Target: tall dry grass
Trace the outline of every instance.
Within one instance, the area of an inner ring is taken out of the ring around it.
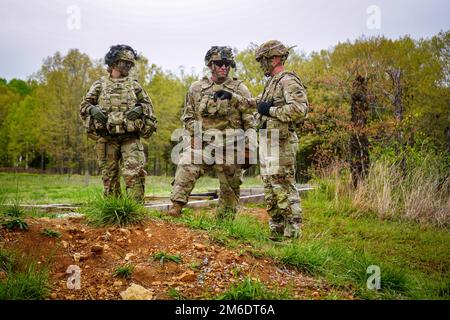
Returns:
[[[329,197],[334,201],[335,207],[339,208],[340,204],[349,200],[355,208],[356,214],[361,215],[369,213],[376,213],[380,219],[399,218],[411,220],[424,224],[428,223],[442,227],[450,226],[450,175],[434,167],[432,162],[424,161],[419,165],[409,167],[404,173],[399,163],[391,163],[385,160],[378,160],[371,164],[368,175],[365,180],[361,181],[356,189],[352,187],[348,166],[344,163],[336,163],[320,172],[320,178],[327,181],[327,184],[332,186],[329,191]]]
[[[370,211],[372,212],[376,212],[381,219],[390,218],[397,215],[399,211],[401,203],[398,192],[397,191],[401,189],[401,172],[397,170],[396,166],[383,161],[379,161],[370,165],[369,173],[365,180],[360,181],[357,188],[353,191],[352,200],[353,204],[359,208],[358,212],[362,213]]]
[[[406,218],[421,222],[432,222],[440,226],[448,226],[450,223],[450,174],[444,178],[433,172],[426,172],[425,168],[418,167],[407,175],[404,180],[405,187],[403,193],[403,197],[404,205],[403,214]]]

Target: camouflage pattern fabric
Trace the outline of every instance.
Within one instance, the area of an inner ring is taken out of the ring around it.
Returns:
[[[258,61],[264,57],[269,58],[274,56],[287,57],[289,54],[289,49],[280,42],[281,41],[275,40],[271,40],[266,42],[259,47],[257,49],[255,53],[255,59]]]
[[[216,219],[227,219],[232,220],[236,216],[239,199],[240,189],[243,179],[243,169],[238,165],[214,164],[216,165],[196,164],[184,164],[182,165],[178,165],[174,180],[172,184],[173,188],[171,195],[171,200],[186,204],[197,180],[208,170],[214,169],[216,172],[220,183],[219,200],[216,210]]]
[[[127,194],[139,202],[144,202],[145,175],[144,165],[145,158],[142,144],[139,138],[141,130],[145,127],[144,120],[140,119],[129,121],[124,113],[139,104],[142,106],[144,117],[150,117],[154,118],[151,100],[143,88],[134,80],[128,77],[117,79],[109,77],[103,77],[92,85],[80,105],[80,116],[85,123],[90,137],[97,141],[96,150],[100,168],[103,178],[105,196],[120,195],[120,186],[119,179],[120,165],[122,165],[122,172],[126,186]],[[98,105],[108,117],[107,124],[97,123],[86,110],[93,105]]]
[[[247,87],[240,80],[228,78],[223,84],[217,84],[205,76],[203,79],[192,84],[185,99],[185,104],[181,120],[183,122],[185,129],[194,134],[194,121],[202,122],[203,130],[211,129],[226,130],[227,128],[234,129],[241,129],[246,130],[255,126],[254,109],[251,105],[248,105],[235,100],[218,100],[214,101],[213,97],[215,92],[221,90],[225,90],[242,97],[245,99],[251,99],[251,94]]]
[[[270,216],[269,226],[273,237],[281,236],[292,238],[298,237],[302,220],[299,194],[295,187],[295,158],[298,141],[294,128],[307,114],[309,106],[304,86],[298,76],[291,72],[284,71],[271,78],[266,85],[261,97],[261,101],[272,102],[274,106],[270,108],[270,116],[259,116],[260,126],[269,129],[279,129],[279,147],[278,170],[267,175],[262,175],[265,192],[265,197],[268,213]],[[264,166],[271,164],[262,161],[261,166],[263,171]]]
[[[147,120],[155,121],[156,126],[156,119],[154,116],[152,103],[149,96],[137,81],[128,77],[118,79],[114,79],[104,76],[93,84],[80,104],[80,115],[84,123],[90,137],[95,140],[102,136],[110,134],[130,133],[142,135],[148,124]],[[108,117],[108,124],[103,124],[98,122],[91,117],[87,110],[91,105],[98,105],[101,109]],[[143,119],[138,119],[134,121],[130,121],[124,116],[127,111],[135,107],[136,104],[141,104],[143,111]]]
[[[131,47],[127,45],[123,45],[118,44],[120,45],[114,45],[110,47],[110,49],[105,56],[104,60],[106,65],[111,66],[120,60],[124,61],[128,61],[134,65],[135,64],[135,60],[138,59],[138,55],[136,51]]]
[[[214,92],[221,90],[226,90],[250,99],[251,95],[246,86],[239,80],[228,78],[223,84],[217,84],[206,77],[192,84],[186,96],[184,110],[181,119],[186,129],[194,136],[194,123],[201,123],[203,132],[209,129],[215,129],[223,132],[227,129],[241,129],[246,130],[255,126],[255,121],[252,108],[241,104],[234,100],[213,100]],[[195,150],[190,146],[185,149],[177,168],[170,200],[186,204],[197,180],[205,171],[213,169],[217,172],[220,185],[219,203],[216,212],[216,217],[220,219],[233,219],[237,211],[240,186],[242,182],[243,171],[240,165],[227,163],[199,164],[194,164],[192,160],[196,151],[203,155],[203,149],[206,144],[199,141],[199,149]]]
[[[120,138],[103,137],[96,141],[96,151],[102,176],[105,196],[120,196],[120,164],[122,164],[122,174],[125,182],[127,195],[139,202],[143,203],[144,199],[146,171],[144,170],[145,160],[144,149],[142,143],[138,138],[121,140]]]
[[[232,50],[230,47],[224,46],[212,46],[208,51],[205,56],[205,65],[208,66],[210,65],[212,61],[226,61],[230,62],[231,65],[234,69],[236,66]]]
[[[123,50],[119,52],[117,56],[117,60],[121,60],[128,61],[134,64],[135,62],[135,54],[133,51],[129,50]]]

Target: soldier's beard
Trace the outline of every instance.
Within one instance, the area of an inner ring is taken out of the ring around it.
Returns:
[[[262,59],[260,62],[261,69],[263,70],[265,76],[269,77],[274,68],[271,64],[271,60],[266,59]]]

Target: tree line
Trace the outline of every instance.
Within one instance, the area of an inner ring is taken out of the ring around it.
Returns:
[[[307,180],[315,170],[323,168],[336,161],[344,161],[354,165],[358,174],[363,174],[369,160],[384,155],[407,155],[405,162],[419,152],[439,154],[447,163],[450,146],[450,30],[430,38],[417,40],[407,36],[394,40],[383,37],[365,37],[338,44],[332,48],[307,55],[298,51],[290,53],[286,68],[295,71],[306,85],[311,111],[300,130],[300,139],[297,160],[299,180]],[[31,168],[60,173],[97,174],[97,168],[93,141],[88,139],[78,113],[79,102],[93,82],[106,73],[102,61],[93,59],[76,49],[71,49],[65,56],[58,52],[45,59],[40,69],[26,80],[14,79],[7,81],[0,78],[0,167]],[[186,92],[191,83],[201,76],[181,70],[176,74],[150,63],[142,54],[132,74],[144,87],[151,97],[158,120],[158,131],[145,144],[148,173],[154,175],[174,175],[175,167],[170,158],[172,147],[176,144],[170,140],[172,131],[181,126],[180,117]],[[254,57],[255,44],[250,44],[246,49],[236,53],[237,67],[233,75],[243,80],[255,97],[263,91],[265,79]],[[258,172],[258,167],[250,169],[250,175]],[[204,58],[199,52],[199,60]]]

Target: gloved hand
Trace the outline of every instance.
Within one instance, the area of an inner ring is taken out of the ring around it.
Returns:
[[[214,93],[214,100],[216,103],[217,99],[224,100],[231,100],[232,96],[232,93],[229,92],[224,90],[220,90]]]
[[[261,115],[270,116],[270,107],[272,107],[273,103],[271,102],[260,102],[257,107],[258,111]]]
[[[92,105],[92,106],[89,107],[88,111],[89,113],[93,118],[101,123],[106,124],[107,120],[108,119],[106,114],[102,111],[100,107]]]
[[[141,105],[136,105],[135,107],[127,111],[125,114],[128,120],[134,121],[135,120],[139,118],[143,113],[143,109]]]

